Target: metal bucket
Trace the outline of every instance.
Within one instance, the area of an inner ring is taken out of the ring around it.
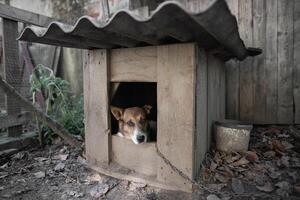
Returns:
[[[221,121],[215,122],[215,129],[214,127],[216,146],[217,150],[223,151],[226,152],[230,152],[234,151],[239,152],[247,151],[249,146],[250,135],[251,129],[252,131],[253,125],[251,124],[243,123],[239,121],[228,120],[228,121],[224,120],[226,121]]]

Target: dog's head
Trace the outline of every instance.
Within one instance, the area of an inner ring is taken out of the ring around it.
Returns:
[[[127,108],[125,109],[112,106],[111,107],[111,111],[113,115],[118,121],[119,126],[119,130],[118,135],[125,138],[130,139],[136,144],[139,144],[147,141],[148,137],[149,126],[148,124],[147,115],[149,114],[152,107],[150,105],[146,105],[141,108],[139,107],[135,107]]]

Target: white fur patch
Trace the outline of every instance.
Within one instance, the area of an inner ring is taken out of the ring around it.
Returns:
[[[137,136],[141,136],[141,135],[145,137],[145,140],[142,142],[146,142],[147,140],[147,134],[146,134],[137,128],[135,128],[133,134],[132,138],[131,136],[132,141],[136,144],[137,144],[141,143],[137,140]]]
[[[124,137],[124,135],[120,132],[119,132],[116,134],[120,137]]]

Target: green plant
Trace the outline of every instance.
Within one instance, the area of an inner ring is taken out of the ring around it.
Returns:
[[[56,77],[51,69],[47,67],[42,65],[38,65],[33,71],[30,77],[30,90],[32,94],[33,103],[37,105],[36,98],[38,92],[43,93],[45,107],[43,108],[46,114],[58,122],[66,128],[71,134],[84,136],[84,125],[83,100],[82,96],[78,97],[74,97],[70,92],[70,88],[68,82],[58,77]],[[45,136],[47,143],[51,143],[53,139],[53,131],[43,124],[41,124],[40,130]]]

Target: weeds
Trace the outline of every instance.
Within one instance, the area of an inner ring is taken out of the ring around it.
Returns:
[[[32,94],[32,99],[34,104],[38,104],[45,112],[49,117],[58,122],[66,128],[71,134],[78,135],[84,137],[84,126],[83,97],[74,97],[70,92],[70,88],[68,82],[58,77],[56,77],[51,69],[47,67],[42,65],[38,65],[33,71],[30,77],[30,90]],[[44,135],[46,143],[51,143],[54,135],[51,129],[44,124],[40,124],[40,130]],[[44,98],[43,102],[37,102],[37,96],[40,92]]]

